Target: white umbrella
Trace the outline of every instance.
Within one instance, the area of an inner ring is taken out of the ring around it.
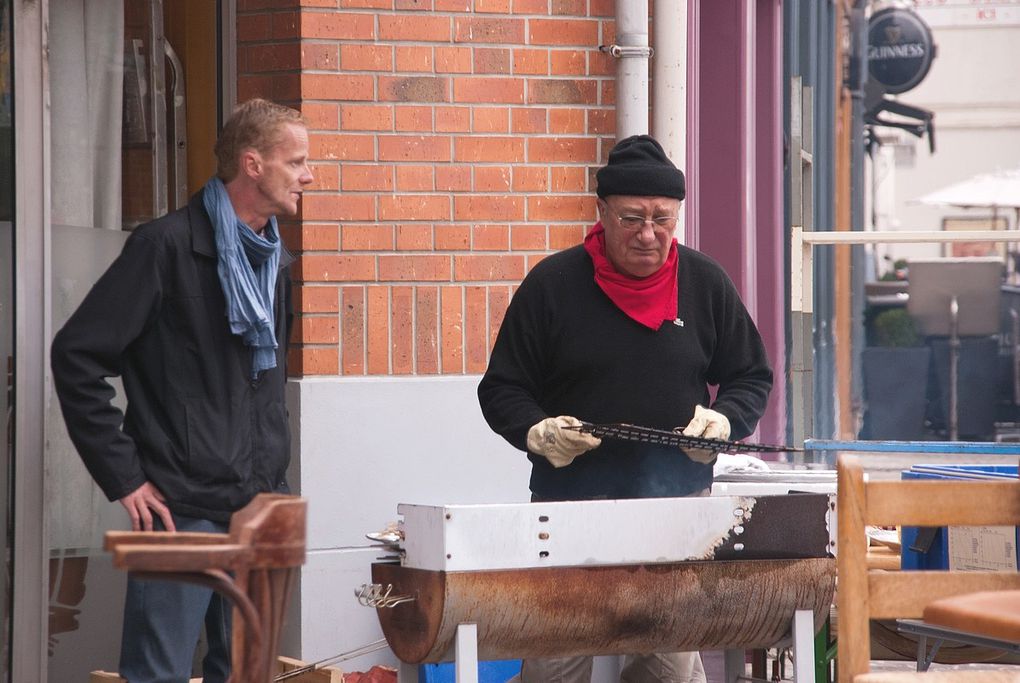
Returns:
[[[993,215],[997,215],[999,208],[1011,208],[1020,210],[1020,168],[980,174],[919,197],[915,201],[931,205],[945,205],[966,208],[989,208],[993,210]]]

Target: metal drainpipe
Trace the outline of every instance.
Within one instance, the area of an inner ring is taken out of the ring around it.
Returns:
[[[652,134],[662,145],[668,157],[686,173],[687,93],[688,0],[656,0],[653,24],[653,43],[655,47],[655,60],[652,65],[655,87],[652,104]],[[681,244],[686,244],[684,218],[685,213],[681,210],[681,220],[675,235]]]
[[[648,45],[648,0],[616,0],[616,44],[599,47],[618,59],[616,86],[616,136],[618,140],[629,136],[648,132],[648,61],[652,52]]]

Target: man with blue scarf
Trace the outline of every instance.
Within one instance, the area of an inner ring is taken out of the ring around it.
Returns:
[[[183,208],[135,229],[119,255],[54,339],[51,360],[55,384],[68,431],[89,472],[107,497],[124,505],[135,531],[163,530],[227,532],[231,515],[260,492],[285,491],[290,439],[285,401],[286,353],[292,318],[289,267],[294,258],[281,244],[276,216],[295,216],[303,189],[314,180],[307,164],[308,133],[300,112],[257,98],[239,106],[227,122],[216,145],[217,173]],[[194,653],[204,624],[209,647],[202,669],[205,683],[226,682],[230,672],[230,606],[210,589],[187,583],[128,580],[119,674],[131,683],[190,680]],[[111,403],[115,391],[106,378],[121,376],[128,406],[124,413]]]

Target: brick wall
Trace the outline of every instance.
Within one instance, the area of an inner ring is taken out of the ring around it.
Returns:
[[[292,375],[417,375],[481,373],[511,294],[528,269],[549,253],[580,242],[595,213],[593,174],[613,144],[613,60],[596,50],[613,39],[613,0],[240,0],[238,10],[238,98],[260,95],[300,107],[310,122],[310,156],[316,182],[304,196],[300,222],[285,226],[285,240],[301,257],[294,271],[299,319],[290,361]]]

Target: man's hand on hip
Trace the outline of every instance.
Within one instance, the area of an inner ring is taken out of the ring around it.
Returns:
[[[731,430],[728,418],[719,412],[697,405],[692,419],[681,433],[685,436],[708,438],[725,440],[729,438]],[[707,464],[715,459],[717,452],[710,449],[700,449],[693,448],[684,450],[688,457],[696,462]]]
[[[527,438],[527,446],[530,451],[544,456],[555,467],[559,468],[567,466],[578,456],[600,445],[602,440],[591,435],[564,428],[567,427],[580,426],[581,422],[577,418],[570,416],[559,416],[544,419],[530,428]]]
[[[118,500],[126,509],[131,519],[133,531],[153,531],[153,511],[161,519],[167,531],[176,531],[171,512],[165,504],[165,496],[150,482],[146,481],[136,490]]]

